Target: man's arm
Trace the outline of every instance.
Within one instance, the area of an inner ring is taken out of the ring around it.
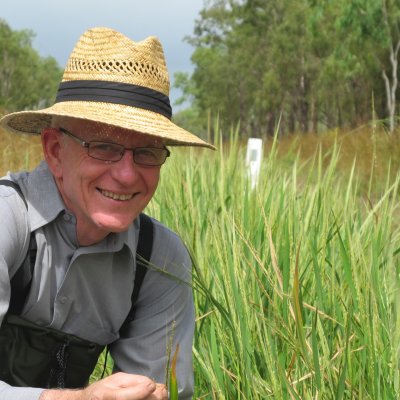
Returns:
[[[25,253],[28,248],[30,234],[25,205],[20,197],[13,189],[4,186],[0,186],[0,289],[0,327],[8,309],[10,293],[10,278],[25,257]],[[44,389],[32,388],[19,388],[12,387],[0,380],[0,399],[15,400],[37,400]]]
[[[26,209],[22,199],[13,189],[4,186],[0,186],[0,284],[0,326],[5,315],[8,309],[10,294],[10,279],[22,262],[28,249],[30,233]]]

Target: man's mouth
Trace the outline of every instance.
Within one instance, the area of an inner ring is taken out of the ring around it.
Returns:
[[[132,196],[133,198],[134,194],[118,194],[110,191],[99,189],[99,190],[103,196],[110,198],[114,200],[125,201],[132,199]]]

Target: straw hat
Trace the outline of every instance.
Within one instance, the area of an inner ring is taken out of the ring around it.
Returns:
[[[83,34],[76,45],[67,63],[54,105],[41,110],[16,112],[4,116],[0,121],[1,126],[11,132],[39,134],[43,128],[50,126],[52,116],[62,116],[95,121],[163,138],[170,145],[185,145],[215,148],[191,133],[175,125],[171,120],[172,112],[169,100],[169,77],[161,44],[156,37],[150,37],[140,42],[135,42],[115,30],[100,27],[90,29]]]

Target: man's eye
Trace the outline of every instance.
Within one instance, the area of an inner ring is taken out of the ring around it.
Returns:
[[[94,151],[107,152],[120,152],[121,148],[118,146],[114,144],[110,143],[93,143],[95,142],[91,143],[91,146]]]
[[[159,159],[159,149],[147,148],[137,148],[136,151],[136,157],[139,157],[137,158],[147,160],[151,161],[153,160],[155,161]]]
[[[102,160],[111,161],[118,161],[122,156],[124,152],[124,147],[117,144],[104,142],[90,142],[89,149],[89,155],[94,158]]]
[[[157,157],[157,154],[156,150],[148,148],[139,148],[141,149],[137,149],[137,153],[143,156],[153,157]]]

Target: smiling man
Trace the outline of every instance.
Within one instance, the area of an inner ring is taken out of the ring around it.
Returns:
[[[162,139],[95,122],[58,118],[51,128],[44,129],[42,133],[43,146],[47,163],[55,179],[56,184],[66,206],[75,216],[77,220],[78,243],[85,246],[93,244],[103,239],[111,232],[122,232],[127,230],[133,221],[147,205],[156,190],[159,179],[161,165],[165,162],[169,152]]]
[[[10,173],[0,181],[0,350],[0,398],[11,400],[94,400],[167,399],[169,393],[164,385],[170,349],[180,348],[177,365],[180,399],[190,399],[193,393],[192,346],[194,323],[190,257],[179,237],[159,222],[142,214],[157,189],[161,168],[171,154],[167,147],[176,145],[214,147],[171,122],[171,108],[169,102],[169,80],[162,49],[158,39],[151,37],[141,42],[135,42],[109,28],[93,28],[82,35],[68,61],[54,106],[42,110],[17,112],[4,116],[0,122],[9,132],[41,134],[44,161],[31,172]],[[114,374],[88,386],[88,380],[99,355],[107,347],[114,359]]]

